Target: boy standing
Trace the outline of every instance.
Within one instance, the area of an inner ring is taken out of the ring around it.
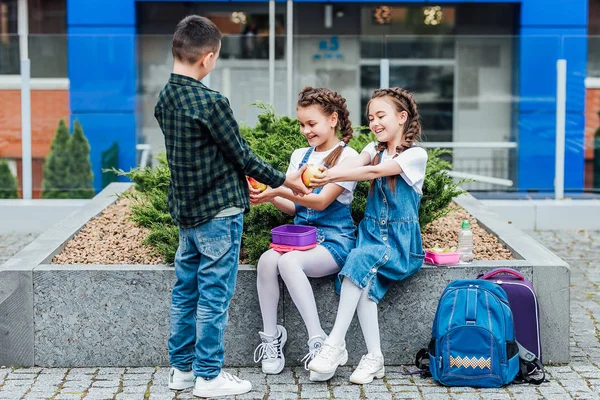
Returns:
[[[171,177],[168,199],[170,213],[179,227],[179,245],[175,258],[175,271],[177,279],[173,289],[170,316],[169,354],[172,367],[169,380],[169,388],[179,390],[194,387],[193,394],[200,397],[209,397],[242,394],[251,390],[251,383],[221,370],[224,359],[224,334],[229,304],[235,288],[243,222],[243,212],[249,209],[249,193],[245,176],[251,176],[272,187],[286,185],[296,192],[305,194],[310,192],[301,182],[301,171],[287,177],[256,156],[241,135],[227,99],[219,93],[204,86],[200,81],[214,69],[221,45],[221,33],[211,21],[203,17],[193,15],[185,18],[177,25],[172,44],[174,68],[169,81],[161,92],[155,110],[155,116],[165,137],[167,156]]]

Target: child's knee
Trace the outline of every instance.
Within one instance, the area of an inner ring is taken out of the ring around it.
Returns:
[[[279,260],[278,265],[279,273],[284,280],[294,272],[302,268],[298,260],[296,256],[295,258],[292,252],[283,255]]]
[[[261,255],[257,264],[257,272],[259,277],[266,274],[270,275],[274,273],[277,274],[278,264],[281,255],[273,250],[269,250]]]

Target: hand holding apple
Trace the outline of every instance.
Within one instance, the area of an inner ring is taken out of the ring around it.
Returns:
[[[302,174],[302,180],[305,185],[305,186],[310,187],[312,182],[311,181],[313,177],[317,175],[321,172],[318,166],[313,164],[307,164],[306,168]]]
[[[301,177],[308,166],[304,165],[298,171],[288,174],[284,183],[284,185],[290,189],[296,195],[302,196],[308,194],[310,194],[312,190],[309,189],[303,182]]]
[[[250,192],[250,205],[256,205],[272,201],[278,194],[278,190],[268,187],[263,191],[254,190]]]
[[[261,192],[265,191],[267,189],[267,185],[263,183],[259,182],[255,179],[251,177],[247,177],[247,179],[251,187],[260,191]]]
[[[310,187],[320,187],[325,185],[331,182],[333,178],[331,177],[330,172],[331,171],[324,167],[318,167],[317,171],[313,173],[310,179]]]

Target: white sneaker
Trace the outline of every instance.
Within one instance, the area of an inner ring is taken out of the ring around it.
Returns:
[[[278,374],[283,370],[285,363],[284,351],[284,346],[287,340],[287,331],[283,326],[277,325],[277,336],[274,340],[272,337],[265,335],[263,332],[259,332],[262,342],[255,350],[254,355],[254,362],[257,363],[261,360],[262,370],[264,374]]]
[[[385,373],[384,360],[382,355],[375,356],[369,353],[369,354],[363,356],[357,367],[349,378],[350,382],[357,384],[364,384],[371,383],[375,377],[376,378],[380,379],[384,377]]]
[[[321,349],[326,337],[319,335],[311,337],[308,342],[309,352],[305,355],[301,361],[303,361],[305,370],[309,370],[308,365],[311,362]],[[310,371],[309,380],[315,382],[321,382],[326,381],[332,378],[335,373],[335,371],[331,373],[323,374],[314,371]]]
[[[244,394],[252,390],[252,386],[251,381],[243,380],[235,376],[223,371],[221,371],[218,376],[213,379],[209,380],[199,377],[196,380],[193,391],[193,395],[199,397],[206,397],[229,396]]]
[[[312,361],[308,364],[308,368],[312,371],[322,374],[326,374],[335,373],[337,367],[345,365],[348,359],[348,355],[344,342],[340,345],[334,345],[330,344],[325,341],[321,347],[321,350],[317,353]]]
[[[189,371],[187,372],[179,370],[176,368],[172,367],[170,371],[169,378],[169,389],[176,390],[182,390],[190,388],[194,386],[194,382],[195,378],[193,371]]]

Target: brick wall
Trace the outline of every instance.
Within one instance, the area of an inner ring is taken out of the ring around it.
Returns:
[[[32,149],[33,165],[33,198],[39,198],[41,189],[43,161],[49,151],[51,142],[60,119],[64,118],[68,124],[70,115],[69,104],[69,90],[31,90]],[[19,167],[19,184],[21,187],[20,161],[22,152],[21,145],[21,98],[19,90],[0,90],[0,158],[16,159]]]

